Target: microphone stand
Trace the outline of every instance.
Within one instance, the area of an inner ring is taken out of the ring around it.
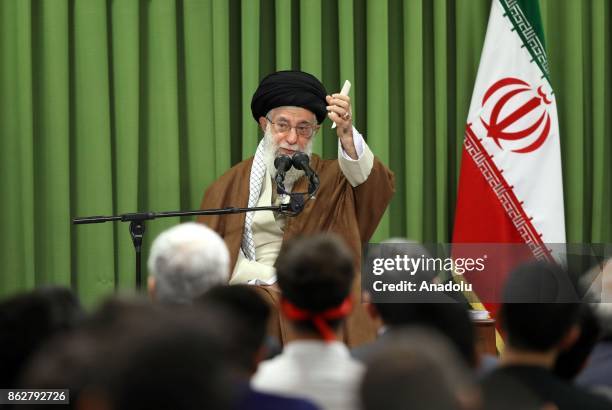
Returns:
[[[155,212],[145,212],[129,213],[112,216],[98,216],[78,217],[73,219],[72,223],[76,225],[85,224],[101,223],[114,221],[129,222],[129,230],[135,250],[136,262],[136,288],[142,290],[141,254],[142,242],[145,231],[145,221],[160,218],[183,216],[216,215],[220,215],[262,211],[273,211],[282,213],[291,216],[296,216],[304,210],[305,202],[302,196],[306,193],[296,193],[294,194],[289,194],[291,199],[289,203],[276,206],[252,207],[239,208],[233,207],[203,210],[183,211]]]

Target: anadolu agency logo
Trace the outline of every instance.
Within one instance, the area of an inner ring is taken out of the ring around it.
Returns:
[[[543,90],[543,86],[533,87],[528,83],[518,78],[506,77],[493,84],[487,91],[482,99],[483,115],[480,119],[487,132],[487,137],[491,138],[500,149],[509,149],[513,152],[523,154],[535,151],[546,141],[551,129],[551,120],[549,112],[552,100]]]

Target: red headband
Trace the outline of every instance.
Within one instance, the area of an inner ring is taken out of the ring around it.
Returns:
[[[326,342],[330,342],[336,339],[334,332],[326,321],[330,320],[334,320],[343,318],[351,312],[352,306],[352,302],[350,297],[346,297],[340,305],[331,308],[322,312],[311,312],[307,310],[299,308],[284,298],[281,301],[281,308],[285,316],[290,320],[299,321],[308,320],[312,322]]]

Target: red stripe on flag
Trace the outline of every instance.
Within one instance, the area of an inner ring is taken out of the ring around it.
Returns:
[[[514,251],[509,253],[507,258],[496,258],[496,266],[489,266],[486,272],[475,275],[466,274],[466,279],[473,284],[475,295],[484,294],[489,295],[489,300],[500,300],[499,296],[508,273],[513,268],[527,259],[535,258],[553,261],[549,250],[541,239],[541,235],[537,232],[512,189],[483,146],[468,124],[466,128],[466,135],[463,150],[453,237],[453,243],[526,243],[532,254],[519,259]],[[496,317],[497,304],[484,302],[484,306]],[[469,257],[474,255],[460,255],[453,251],[453,257]]]

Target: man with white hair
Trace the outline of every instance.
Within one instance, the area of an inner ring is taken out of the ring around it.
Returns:
[[[161,233],[153,242],[148,261],[149,276],[148,281],[148,288],[151,298],[159,303],[180,304],[190,304],[196,298],[215,285],[228,283],[229,277],[229,255],[226,245],[220,236],[208,227],[194,222],[190,222],[175,226]]]
[[[265,134],[256,151],[255,156],[239,163],[208,187],[201,205],[201,209],[236,207],[268,206],[281,203],[273,183],[276,174],[274,159],[280,155],[294,156],[298,151],[310,156],[310,166],[319,177],[320,185],[316,199],[309,201],[298,216],[290,218],[268,211],[218,216],[206,216],[198,219],[216,231],[224,238],[229,248],[232,272],[230,283],[256,283],[273,284],[276,280],[274,264],[284,241],[299,235],[310,235],[321,232],[332,232],[342,237],[353,252],[355,267],[360,268],[362,246],[367,243],[374,232],[394,192],[394,174],[375,157],[362,136],[352,125],[351,97],[337,93],[328,95],[322,83],[312,75],[301,71],[279,71],[266,76],[261,82],[252,99],[251,108],[253,117]],[[310,152],[314,138],[326,116],[337,124],[338,160],[325,160]],[[353,345],[373,338],[375,334],[373,326],[363,309],[357,309],[348,321],[348,328],[353,328],[345,338]],[[309,182],[302,171],[292,168],[286,173],[285,186],[288,192],[306,192]],[[359,280],[356,280],[354,296],[359,297]]]

